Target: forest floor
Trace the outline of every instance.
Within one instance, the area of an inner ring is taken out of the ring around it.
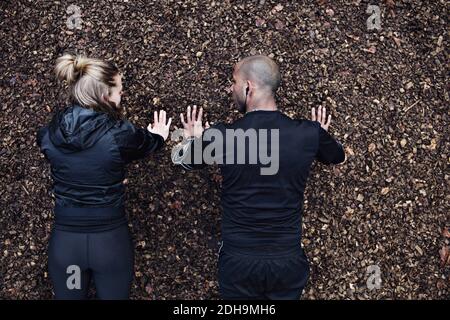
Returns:
[[[232,106],[229,88],[233,66],[240,58],[255,54],[268,54],[277,61],[282,71],[282,86],[278,93],[279,108],[293,118],[309,118],[312,106],[325,105],[334,118],[329,130],[345,147],[349,159],[341,166],[313,165],[305,195],[303,218],[303,246],[311,264],[311,275],[303,299],[449,299],[448,230],[450,223],[448,118],[449,114],[448,76],[448,7],[445,1],[370,1],[381,9],[381,30],[368,30],[368,1],[261,1],[183,1],[103,0],[45,1],[5,0],[0,4],[0,299],[44,299],[53,297],[47,269],[46,249],[53,219],[51,185],[48,165],[36,146],[35,132],[49,121],[55,110],[65,105],[65,90],[56,80],[52,70],[57,57],[67,50],[114,61],[124,73],[124,104],[130,121],[146,127],[155,109],[163,109],[176,118],[174,125],[179,126],[178,114],[190,105],[204,106],[209,121],[233,121],[241,116]],[[132,289],[132,299],[218,299],[217,272],[218,244],[220,240],[220,179],[217,168],[189,173],[172,164],[170,157],[173,141],[161,152],[129,166],[127,208],[136,251],[135,276]],[[372,270],[380,270],[381,286],[370,290]],[[68,8],[71,3],[79,7],[82,16],[79,21]]]

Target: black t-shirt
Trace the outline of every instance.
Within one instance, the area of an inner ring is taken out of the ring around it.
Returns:
[[[223,179],[221,204],[223,209],[222,226],[222,238],[226,245],[242,248],[259,248],[264,247],[289,248],[299,245],[301,237],[301,217],[304,191],[312,163],[315,159],[325,164],[337,164],[346,160],[343,148],[317,121],[303,120],[294,120],[278,111],[253,111],[231,124],[218,124],[212,127],[216,132],[212,136],[210,129],[204,131],[203,139],[194,139],[185,150],[185,156],[181,163],[186,169],[198,169],[205,166],[207,152],[211,152],[219,165]],[[242,136],[243,131],[248,133],[240,140],[229,132]],[[257,161],[250,155],[256,151]],[[204,153],[200,153],[202,161],[198,162],[200,150]],[[262,174],[262,168],[266,168],[266,174]],[[270,163],[267,160],[269,155],[272,157]],[[210,140],[216,143],[214,149]],[[222,137],[217,137],[218,133],[222,133]]]

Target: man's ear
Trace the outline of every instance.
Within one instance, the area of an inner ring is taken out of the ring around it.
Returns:
[[[246,90],[248,95],[250,95],[253,91],[254,87],[253,83],[249,80],[246,81],[246,85],[247,89]]]

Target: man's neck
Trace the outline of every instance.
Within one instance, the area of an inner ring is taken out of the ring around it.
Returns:
[[[276,111],[277,109],[276,103],[272,98],[270,101],[266,101],[257,103],[252,103],[252,104],[247,106],[246,112],[250,112],[259,110],[262,111]]]

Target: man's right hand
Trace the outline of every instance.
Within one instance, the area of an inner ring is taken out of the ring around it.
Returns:
[[[202,135],[205,129],[209,128],[209,124],[207,121],[204,128],[202,123],[203,109],[201,107],[197,116],[197,108],[198,107],[194,106],[191,113],[191,107],[187,107],[186,118],[186,122],[182,112],[180,115],[181,122],[183,126],[184,130],[184,134],[185,138],[195,137],[199,139]]]
[[[312,116],[311,114],[312,121],[318,121],[321,125],[322,128],[327,131],[330,125],[331,121],[331,115],[328,116],[328,120],[326,117],[326,108],[321,106],[319,106],[317,114],[317,116],[316,117],[316,112],[314,106],[311,111]]]

